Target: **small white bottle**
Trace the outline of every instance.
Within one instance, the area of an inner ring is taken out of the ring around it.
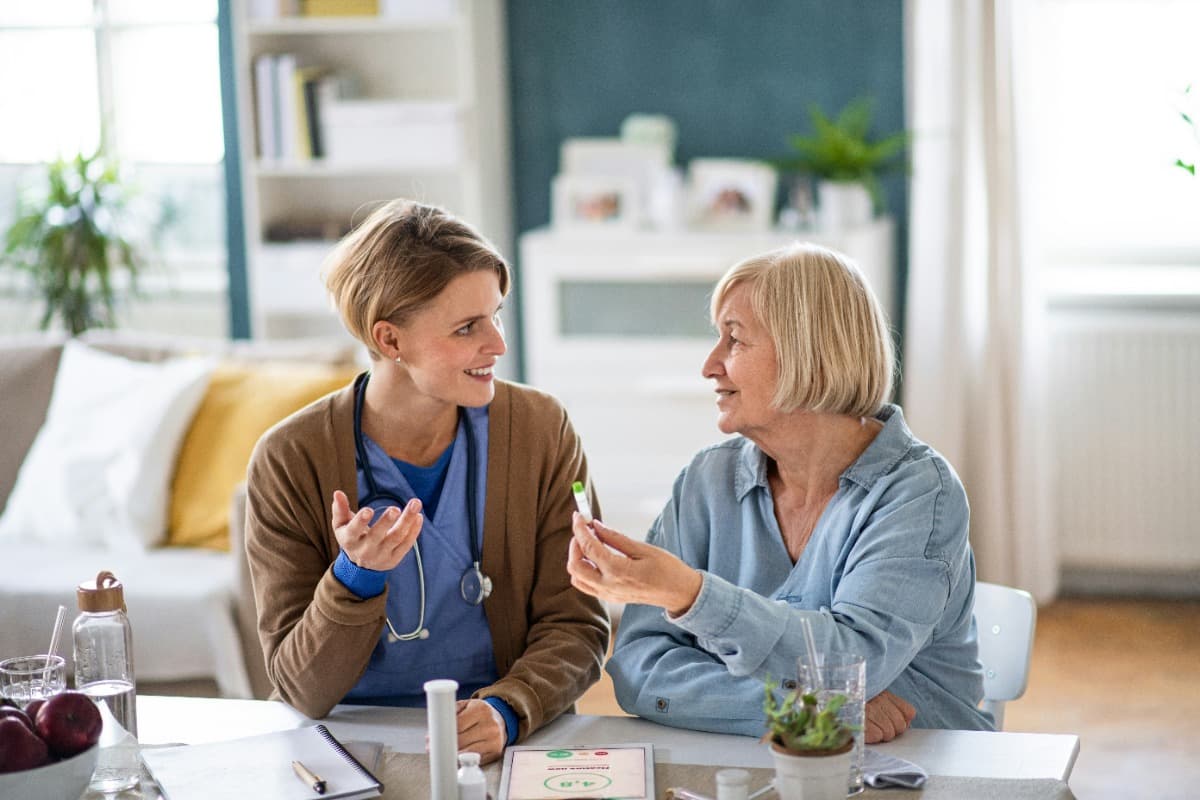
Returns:
[[[719,770],[715,776],[717,788],[717,800],[747,800],[749,787],[749,771],[742,769],[731,768]]]
[[[480,754],[472,752],[463,752],[458,754],[458,760],[457,783],[459,800],[486,800],[486,780],[483,772],[479,765],[480,761]]]
[[[90,785],[92,790],[109,794],[135,787],[139,780],[140,766],[135,699],[136,695],[131,627],[125,612],[122,585],[111,572],[101,571],[93,582],[87,581],[78,585],[77,597],[80,614],[73,624],[73,635],[76,688],[97,702],[103,722],[98,760]]]

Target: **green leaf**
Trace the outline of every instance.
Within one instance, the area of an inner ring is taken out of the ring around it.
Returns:
[[[131,219],[130,186],[123,182],[118,164],[99,151],[57,160],[47,165],[46,178],[40,188],[19,200],[16,219],[4,234],[0,267],[29,272],[45,303],[40,325],[47,328],[56,318],[73,334],[98,325],[113,325],[120,291],[114,278],[122,272],[128,275],[131,289],[136,291],[136,276],[142,267],[145,252],[137,239],[123,235],[123,230],[136,228]]]
[[[810,134],[791,134],[787,140],[794,154],[774,161],[781,169],[809,174],[822,179],[863,183],[871,193],[877,207],[883,207],[883,195],[879,181],[880,175],[895,171],[908,171],[907,152],[911,139],[907,132],[901,131],[876,139],[869,137],[874,103],[870,97],[860,97],[850,102],[832,118],[816,105],[809,106]]]

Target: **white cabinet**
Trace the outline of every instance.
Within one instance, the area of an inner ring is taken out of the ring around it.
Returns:
[[[342,329],[327,300],[320,277],[321,264],[340,232],[361,221],[375,205],[401,196],[440,205],[474,225],[505,253],[510,253],[511,214],[503,5],[501,0],[462,0],[418,7],[423,17],[288,17],[265,20],[249,16],[250,0],[233,0],[233,17],[248,265],[253,332],[256,339],[339,333]],[[292,56],[297,67],[322,67],[357,87],[358,99],[331,108],[321,105],[326,145],[339,148],[324,159],[300,156],[260,157],[256,72],[265,54]],[[317,229],[318,233],[289,238],[270,233],[284,227]]]
[[[668,496],[675,477],[697,450],[722,438],[716,427],[715,399],[710,382],[701,377],[701,364],[715,341],[708,318],[708,301],[715,282],[736,261],[803,239],[843,252],[859,264],[890,315],[893,307],[893,225],[883,218],[865,227],[829,235],[783,232],[759,233],[643,232],[592,234],[544,229],[523,234],[520,241],[522,314],[524,325],[526,377],[530,383],[557,396],[564,403],[583,441],[607,523],[632,536],[644,536]]]

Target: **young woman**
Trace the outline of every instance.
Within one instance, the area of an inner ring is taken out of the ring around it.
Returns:
[[[563,567],[571,538],[572,481],[588,481],[582,446],[560,404],[544,393],[496,380],[493,369],[506,350],[499,309],[510,284],[508,267],[493,247],[469,226],[438,208],[399,199],[380,208],[339,244],[327,266],[326,284],[348,330],[367,346],[372,367],[349,386],[294,414],[263,436],[252,457],[248,478],[247,546],[267,670],[278,696],[311,717],[323,717],[337,703],[423,705],[425,680],[451,677],[459,682],[458,749],[477,751],[486,762],[565,710],[598,678],[610,631],[603,604],[572,588]]]

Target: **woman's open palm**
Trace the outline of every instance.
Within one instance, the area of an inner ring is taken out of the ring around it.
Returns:
[[[335,536],[341,548],[355,565],[367,569],[387,571],[395,567],[412,548],[423,525],[422,502],[415,498],[409,501],[402,510],[394,505],[385,509],[372,524],[375,513],[370,507],[360,508],[357,513],[351,512],[346,494],[338,489],[333,495],[332,518]]]

